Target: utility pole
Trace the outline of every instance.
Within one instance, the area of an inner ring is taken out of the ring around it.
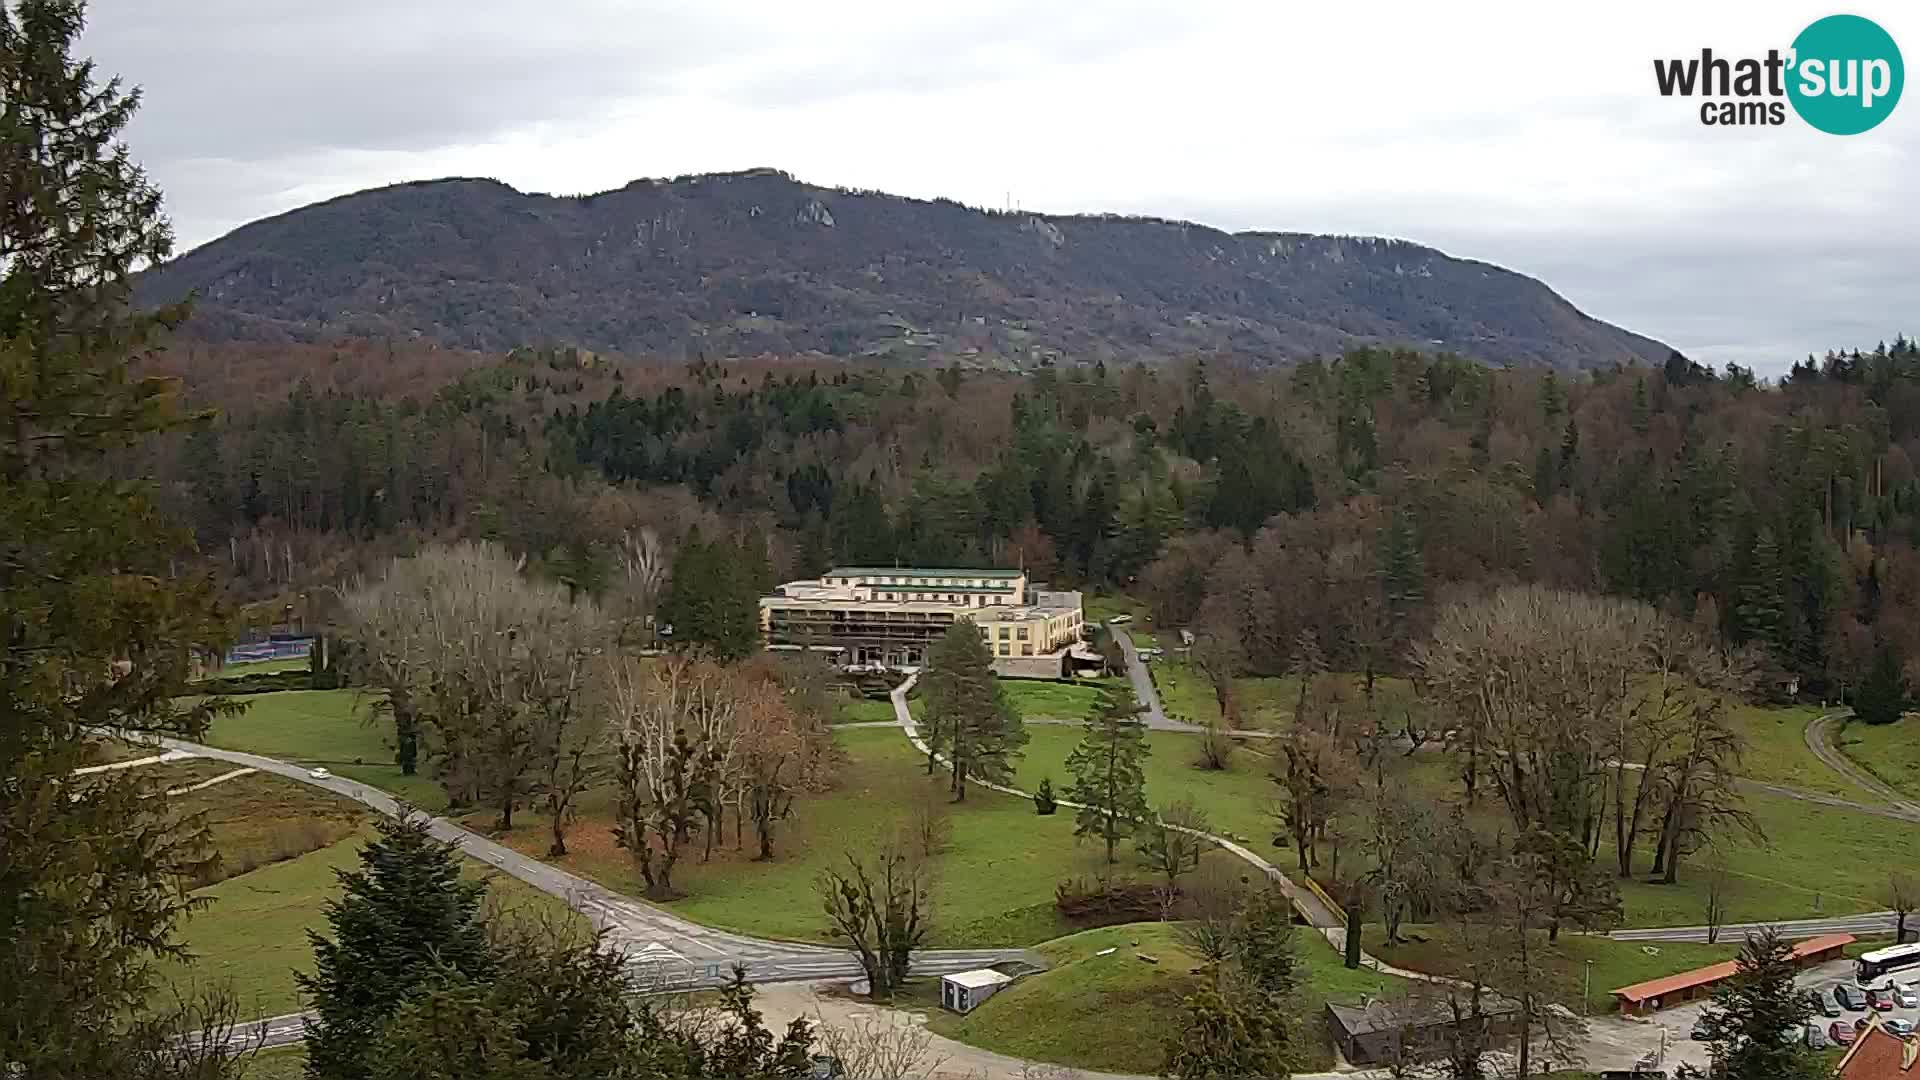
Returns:
[[[1590,1015],[1591,989],[1591,982],[1593,961],[1589,959],[1585,963],[1585,989],[1583,995],[1583,1007],[1582,1014],[1583,1018]]]

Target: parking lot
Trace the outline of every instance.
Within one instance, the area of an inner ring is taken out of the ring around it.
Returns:
[[[1645,1054],[1659,1049],[1665,1031],[1665,1054],[1661,1066],[1670,1073],[1682,1063],[1704,1068],[1709,1064],[1706,1045],[1691,1039],[1691,1034],[1704,1009],[1712,1003],[1709,999],[1664,1009],[1648,1020],[1638,1021],[1615,1016],[1592,1018],[1586,1067],[1593,1070],[1630,1068]],[[1836,960],[1809,969],[1795,980],[1802,990],[1819,990],[1831,1000],[1831,990],[1838,983],[1864,991],[1855,981],[1855,968],[1853,960]],[[1839,1019],[1816,1015],[1809,1021],[1819,1024],[1823,1032],[1835,1021],[1850,1026],[1857,1020],[1872,1015],[1903,1019],[1920,1027],[1920,1008],[1898,1007],[1885,1013],[1844,1011]],[[1890,976],[1894,984],[1920,982],[1920,971],[1909,969]],[[1885,976],[1874,984],[1883,985],[1888,981]]]

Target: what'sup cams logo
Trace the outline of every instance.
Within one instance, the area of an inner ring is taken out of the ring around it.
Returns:
[[[1862,134],[1883,122],[1898,103],[1905,82],[1901,53],[1890,35],[1871,19],[1845,13],[1820,19],[1802,30],[1785,53],[1771,48],[1764,58],[1725,58],[1704,47],[1698,57],[1653,60],[1656,84],[1662,97],[1702,97],[1698,115],[1702,124],[1710,126],[1785,125],[1788,104],[1801,119],[1822,132],[1839,135]]]

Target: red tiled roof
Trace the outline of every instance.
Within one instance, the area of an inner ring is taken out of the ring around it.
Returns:
[[[1636,1004],[1685,990],[1716,983],[1732,976],[1737,970],[1737,961],[1728,961],[1616,989],[1610,992],[1615,996]],[[1793,957],[1797,960],[1851,944],[1855,941],[1854,936],[1847,934],[1829,934],[1795,943],[1792,950]]]
[[[1837,1076],[1841,1080],[1915,1080],[1920,1077],[1920,1046],[1895,1036],[1875,1021],[1860,1036],[1842,1060]]]

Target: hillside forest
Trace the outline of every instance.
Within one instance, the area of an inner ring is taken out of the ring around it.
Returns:
[[[1242,645],[1244,674],[1283,672],[1300,631],[1311,630],[1334,667],[1389,671],[1452,591],[1523,582],[1638,598],[1764,649],[1777,689],[1845,697],[1884,650],[1902,664],[1920,663],[1920,349],[1903,340],[1799,363],[1776,384],[1736,365],[1716,373],[1675,354],[1664,366],[1615,368],[1575,378],[1548,370],[1497,370],[1447,355],[1369,349],[1276,370],[1213,365],[1049,367],[1028,375],[764,361],[664,366],[611,360],[572,350],[523,350],[500,357],[433,349],[178,344],[153,362],[213,416],[120,462],[153,478],[240,599],[266,619],[325,614],[326,586],[433,537],[491,539],[643,624],[669,596],[676,555],[743,564],[731,578],[745,591],[842,563],[1026,566],[1039,580],[1137,593],[1165,625],[1228,624]]]

